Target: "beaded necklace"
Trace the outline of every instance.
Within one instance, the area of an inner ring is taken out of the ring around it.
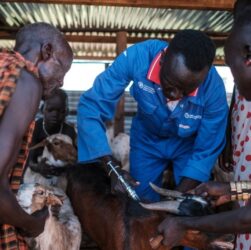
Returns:
[[[47,131],[45,127],[45,123],[44,120],[42,124],[43,126],[43,130],[46,135],[46,136],[50,136],[50,135]],[[63,127],[63,123],[61,123],[60,129],[58,133],[61,134],[62,132]]]

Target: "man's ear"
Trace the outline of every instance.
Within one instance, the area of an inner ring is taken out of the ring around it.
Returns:
[[[41,50],[42,60],[46,61],[47,60],[51,58],[52,57],[53,49],[51,44],[49,43],[45,43],[44,45],[43,43]]]
[[[247,44],[244,46],[244,51],[245,63],[247,66],[251,66],[251,45]]]

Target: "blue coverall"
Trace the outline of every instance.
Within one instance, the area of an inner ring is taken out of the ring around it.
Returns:
[[[81,96],[78,108],[78,156],[80,162],[87,162],[105,155],[110,155],[111,151],[106,138],[104,121],[113,119],[117,102],[128,84],[133,81],[130,92],[138,104],[138,111],[132,122],[130,137],[130,171],[132,176],[141,183],[135,190],[141,198],[155,201],[159,200],[159,196],[149,186],[150,181],[160,186],[163,172],[166,168],[169,161],[173,162],[175,180],[178,184],[183,176],[203,182],[208,180],[212,169],[218,156],[224,147],[228,108],[224,85],[215,68],[211,67],[205,80],[194,93],[181,99],[173,112],[168,108],[166,98],[163,94],[159,80],[159,65],[160,53],[168,46],[167,42],[156,40],[147,40],[130,47],[118,56],[111,66],[97,77],[92,88],[87,91]]]

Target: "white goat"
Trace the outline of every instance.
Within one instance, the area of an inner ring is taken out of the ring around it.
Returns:
[[[48,187],[38,184],[22,184],[17,194],[17,199],[20,205],[26,212],[30,214],[36,211],[41,209],[45,206],[49,206],[49,216],[46,221],[44,231],[38,237],[34,238],[27,238],[27,242],[29,246],[33,249],[40,250],[79,250],[81,241],[81,227],[78,218],[74,214],[69,200],[63,191],[57,188],[53,187]],[[58,217],[54,217],[51,211],[51,205],[61,205],[59,212]]]
[[[130,167],[129,164],[130,141],[130,136],[125,133],[120,133],[116,136],[114,138],[114,129],[112,125],[107,125],[106,135],[107,135],[109,145],[110,145],[112,152],[113,157],[118,161],[121,163],[121,167],[125,170],[129,172]]]
[[[69,136],[62,134],[55,134],[46,138],[46,139],[32,147],[31,150],[40,147],[44,147],[44,149],[41,157],[39,157],[37,166],[33,167],[35,168],[39,166],[43,167],[42,163],[46,163],[47,166],[55,167],[58,168],[66,166],[69,164],[73,164],[76,162],[77,154],[76,150],[73,145],[72,140]],[[38,183],[47,186],[55,186],[60,188],[66,191],[67,181],[63,173],[59,176],[52,176],[52,175],[47,178],[43,176],[38,172],[33,171],[29,165],[25,171],[24,178],[24,183]]]

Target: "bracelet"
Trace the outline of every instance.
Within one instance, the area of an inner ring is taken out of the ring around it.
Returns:
[[[239,181],[237,182],[230,182],[231,194],[231,199],[232,201],[236,200],[240,200],[244,201],[249,200],[249,199],[251,195],[251,182],[249,181]]]

